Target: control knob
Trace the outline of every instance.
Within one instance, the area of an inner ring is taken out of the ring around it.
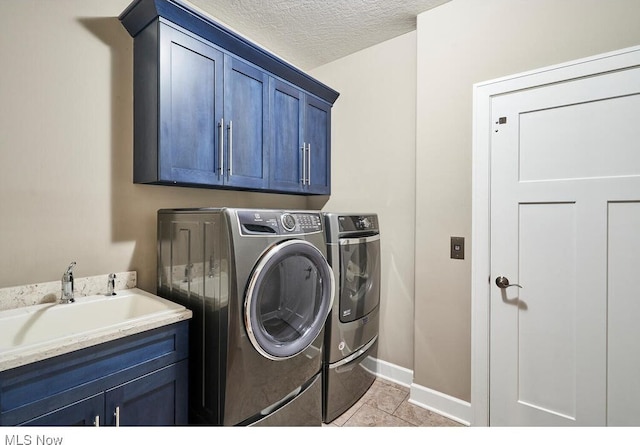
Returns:
[[[286,213],[281,216],[281,220],[284,228],[287,231],[293,231],[296,225],[296,221],[292,214],[288,214],[290,213]]]

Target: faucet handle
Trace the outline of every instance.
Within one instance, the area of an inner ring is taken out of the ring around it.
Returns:
[[[115,284],[116,274],[112,273],[108,275],[108,284],[107,295],[110,296],[116,295],[115,290]]]
[[[65,272],[62,277],[62,281],[61,296],[62,302],[67,303],[74,302],[74,281],[72,271],[73,267],[77,264],[75,261],[70,264]]]
[[[72,269],[75,267],[76,263],[74,260],[73,262],[71,262],[66,271],[65,274],[70,274],[72,273]]]

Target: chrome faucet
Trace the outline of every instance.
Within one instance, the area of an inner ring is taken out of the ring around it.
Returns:
[[[72,270],[76,264],[75,261],[71,263],[62,277],[61,299],[61,303],[70,303],[74,302],[74,283]]]
[[[191,263],[190,263],[185,266],[184,277],[183,282],[187,283],[192,281],[191,280],[192,270],[194,265]]]
[[[114,273],[110,273],[112,274],[109,274],[108,279],[107,296],[111,296],[116,295],[115,290],[115,282],[116,276]]]

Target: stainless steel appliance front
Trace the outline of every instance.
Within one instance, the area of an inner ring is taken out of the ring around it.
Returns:
[[[332,421],[356,402],[366,391],[376,378],[366,360],[376,356],[379,329],[380,275],[380,234],[377,214],[355,214],[325,213],[325,224],[329,261],[335,275],[337,296],[326,326],[323,372],[323,421],[327,423]]]
[[[323,221],[319,212],[249,209],[186,209],[182,210],[161,210],[158,214],[158,292],[161,296],[182,303],[193,311],[190,335],[190,422],[196,424],[227,425],[321,425],[321,372],[324,325],[334,297],[334,278],[326,258]]]

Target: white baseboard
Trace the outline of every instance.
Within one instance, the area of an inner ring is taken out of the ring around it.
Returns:
[[[409,402],[449,418],[453,420],[468,426],[471,424],[471,420],[472,412],[470,403],[453,397],[448,395],[413,383],[411,386]]]
[[[367,357],[363,362],[364,366],[380,378],[399,384],[410,389],[410,395],[409,402],[468,426],[472,415],[471,407],[470,403],[422,386],[417,384],[413,383],[413,371],[375,358]]]
[[[413,371],[388,362],[383,361],[369,356],[363,362],[364,367],[373,373],[378,377],[398,384],[407,388],[410,388],[413,381]]]

